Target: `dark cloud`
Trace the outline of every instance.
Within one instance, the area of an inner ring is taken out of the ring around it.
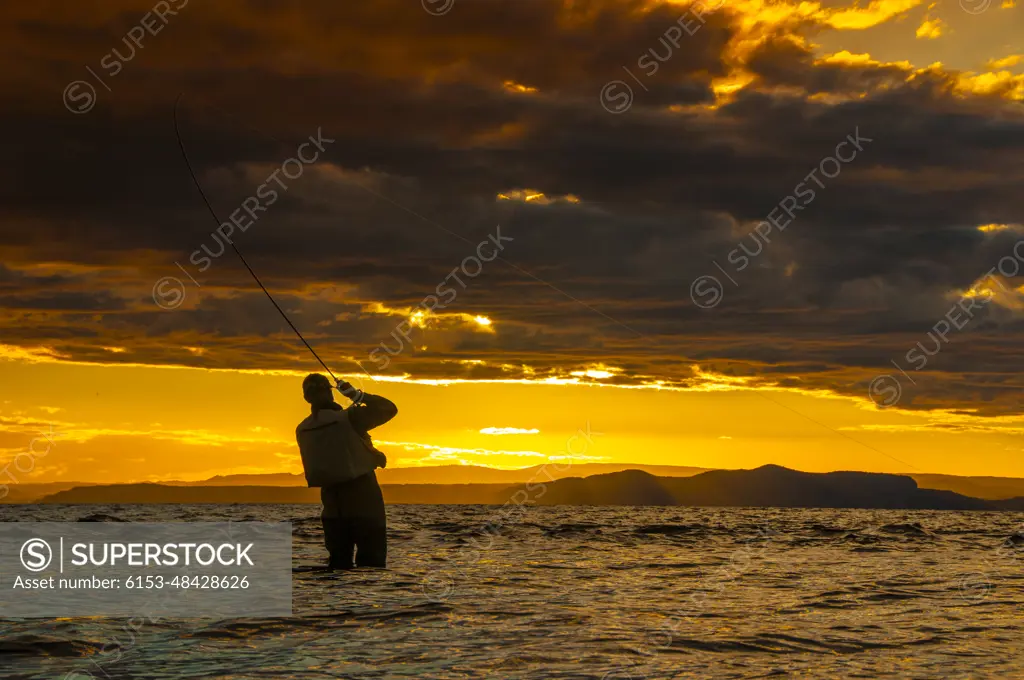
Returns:
[[[821,62],[793,36],[769,35],[744,62],[753,82],[715,107],[714,85],[736,67],[736,18],[726,9],[710,13],[698,32],[665,42],[685,8],[630,2],[461,2],[446,16],[430,16],[416,2],[314,3],[289,8],[257,2],[190,3],[111,77],[99,62],[150,7],[138,3],[64,14],[22,4],[3,9],[12,19],[0,88],[3,163],[0,284],[5,344],[46,345],[76,359],[307,369],[301,349],[230,250],[201,272],[192,253],[221,247],[178,148],[172,117],[178,92],[181,137],[219,217],[226,220],[310,134],[335,140],[236,242],[316,346],[344,366],[388,342],[403,316],[378,309],[415,307],[442,284],[498,225],[514,241],[443,310],[455,315],[412,333],[414,346],[393,359],[388,371],[423,377],[518,378],[562,375],[596,361],[622,368],[636,379],[695,385],[694,365],[751,381],[865,396],[869,380],[923,340],[964,291],[1012,252],[1020,231],[980,233],[978,224],[1020,222],[1019,159],[1024,146],[1024,122],[1018,101],[954,92],[956,75],[933,69],[915,74],[898,65]],[[927,382],[903,406],[979,408],[985,414],[1018,412],[1018,298],[1012,290],[980,310],[929,365]],[[871,141],[780,231],[728,282],[718,269],[740,246],[759,247],[751,231],[856,131]],[[93,111],[74,115],[60,101],[68,81],[89,78],[87,66],[108,77]],[[723,278],[725,298],[712,310],[691,303],[691,283],[702,274]],[[171,312],[153,304],[153,285],[167,275],[182,279],[186,302]],[[615,79],[633,87],[633,106],[616,116],[601,107],[600,88]],[[666,58],[652,75],[637,66],[640,57],[656,54]],[[517,190],[543,191],[544,200],[499,200]],[[495,333],[472,327],[474,314],[493,318]]]

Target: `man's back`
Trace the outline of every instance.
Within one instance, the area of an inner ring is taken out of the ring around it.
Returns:
[[[296,435],[307,483],[310,487],[326,487],[345,482],[372,472],[379,465],[381,455],[369,443],[368,436],[359,432],[351,421],[350,413],[338,407],[333,409],[329,408],[319,409],[301,422],[296,429]]]

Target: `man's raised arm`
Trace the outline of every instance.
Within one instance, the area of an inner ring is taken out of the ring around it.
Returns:
[[[388,422],[396,416],[398,412],[397,406],[391,401],[384,397],[363,392],[339,381],[339,390],[355,402],[347,410],[351,423],[357,430],[365,433]]]

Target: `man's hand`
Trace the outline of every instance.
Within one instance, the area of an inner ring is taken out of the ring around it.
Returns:
[[[338,379],[336,385],[336,389],[349,399],[354,400],[360,396],[361,396],[361,391],[344,380]]]

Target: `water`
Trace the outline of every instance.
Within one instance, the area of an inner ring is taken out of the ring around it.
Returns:
[[[217,620],[159,620],[128,628],[126,619],[4,620],[0,654],[4,678],[398,678],[767,678],[963,678],[1024,676],[1021,604],[1024,599],[1024,550],[1003,543],[1021,526],[1019,513],[912,511],[537,507],[453,506],[389,506],[390,569],[335,573],[295,573],[293,618]],[[99,512],[131,521],[265,520],[294,522],[294,563],[319,562],[324,556],[315,506],[0,506],[2,521],[73,520]]]

